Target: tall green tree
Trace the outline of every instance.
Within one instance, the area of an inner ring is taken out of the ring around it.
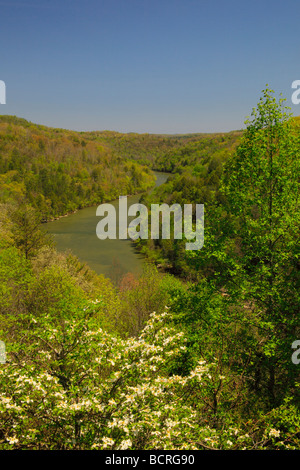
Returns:
[[[299,225],[300,219],[299,208],[300,144],[299,133],[283,99],[275,100],[274,91],[267,86],[252,113],[237,150],[225,164],[221,180],[221,195],[215,205],[208,207],[206,214],[204,247],[200,252],[191,254],[196,265],[205,278],[207,287],[212,294],[219,292],[223,295],[223,324],[228,323],[228,317],[236,324],[235,331],[241,331],[242,346],[245,351],[244,364],[249,382],[257,395],[261,396],[263,403],[270,407],[277,406],[288,393],[292,394],[296,391],[295,384],[298,368],[291,360],[293,341],[299,337]],[[201,297],[202,284],[200,283],[196,299]],[[241,363],[236,352],[236,363]],[[248,333],[245,339],[245,325]]]
[[[21,200],[16,204],[11,207],[10,213],[12,237],[15,246],[20,249],[20,251],[24,253],[26,259],[33,257],[41,247],[48,245],[52,243],[49,235],[45,231],[41,229],[41,216],[36,210],[25,202]]]
[[[279,392],[290,376],[294,376],[295,369],[290,359],[291,346],[299,326],[299,223],[300,219],[299,206],[300,147],[299,134],[295,129],[292,118],[282,98],[277,101],[272,90],[267,87],[257,106],[253,111],[242,140],[235,154],[226,164],[222,184],[222,190],[226,199],[227,210],[231,218],[231,232],[230,237],[234,242],[229,250],[231,261],[231,265],[226,282],[226,288],[239,296],[253,312],[259,321],[260,348],[257,352],[265,371],[265,384],[271,404],[276,403]]]

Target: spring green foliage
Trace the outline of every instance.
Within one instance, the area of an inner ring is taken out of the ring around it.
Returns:
[[[241,131],[228,132],[230,133],[194,134],[157,135],[153,134],[136,134],[134,133],[124,134],[113,132],[90,133],[95,137],[102,140],[118,155],[148,166],[155,170],[175,173],[187,169],[187,167],[193,168],[193,172],[197,172],[197,168],[208,165],[210,161],[210,157],[217,155],[221,158],[227,155],[236,145],[241,135]]]
[[[235,157],[229,160],[225,170],[222,189],[227,201],[227,210],[231,217],[229,240],[234,238],[235,243],[228,252],[230,259],[230,271],[225,282],[227,292],[238,296],[254,310],[258,311],[259,328],[265,331],[259,349],[268,375],[268,396],[272,403],[277,402],[281,392],[281,385],[285,382],[285,387],[293,386],[293,371],[287,346],[292,343],[299,326],[299,225],[300,217],[299,200],[300,144],[299,134],[295,132],[292,121],[288,117],[281,99],[278,105],[270,90],[266,89],[253,115]]]
[[[222,370],[228,368],[238,374],[239,380],[243,377],[249,393],[249,401],[254,409],[273,409],[292,397],[299,404],[298,370],[291,360],[291,345],[299,336],[299,194],[300,136],[293,120],[288,116],[281,100],[277,103],[268,87],[253,114],[235,154],[226,162],[221,180],[220,191],[222,204],[217,200],[207,208],[205,242],[203,250],[190,254],[191,263],[198,274],[199,281],[191,290],[190,296],[186,294],[176,302],[176,322],[186,325],[191,344],[188,360],[192,363],[205,348],[208,361],[211,356],[210,351],[217,353]]]
[[[299,365],[292,363],[292,342],[299,337],[299,123],[287,115],[282,101],[277,102],[267,87],[245,131],[219,135],[157,136],[105,132],[83,133],[50,129],[7,117],[0,121],[1,143],[0,268],[0,339],[5,341],[8,362],[0,366],[0,449],[110,449],[298,449],[300,444],[299,389]],[[186,253],[180,240],[158,240],[138,243],[139,249],[162,268],[177,273],[178,277],[159,271],[153,263],[147,263],[139,279],[128,273],[114,283],[102,276],[98,276],[72,254],[58,253],[47,235],[40,228],[40,214],[33,206],[41,206],[51,216],[94,201],[88,192],[104,188],[105,197],[112,197],[122,187],[133,192],[146,189],[152,182],[150,170],[140,165],[174,172],[167,183],[141,199],[145,203],[205,203],[205,245],[199,252]],[[71,187],[77,187],[80,179],[82,190],[72,200]]]
[[[220,191],[220,180],[224,165],[228,159],[234,152],[241,138],[242,132],[237,131],[224,134],[198,135],[195,141],[195,135],[189,143],[183,138],[182,145],[158,156],[155,160],[155,168],[172,171],[173,175],[169,177],[168,181],[149,194],[143,196],[141,202],[147,206],[151,214],[151,204],[164,203],[171,205],[175,203],[182,205],[187,204],[204,203],[206,208],[213,203],[222,199]],[[195,279],[198,275],[187,261],[185,247],[186,240],[170,240],[160,239],[153,241],[149,236],[148,240],[137,240],[137,246],[141,252],[165,270],[185,278]]]
[[[33,124],[25,120],[10,116],[0,116],[0,202],[9,202],[24,199],[34,207],[39,210],[45,221],[90,205],[96,205],[109,200],[116,199],[120,194],[130,194],[143,192],[154,184],[154,179],[148,168],[120,156],[101,140],[97,139],[93,133],[81,133],[59,129],[50,128]]]

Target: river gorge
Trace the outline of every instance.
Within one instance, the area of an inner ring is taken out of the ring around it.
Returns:
[[[46,223],[46,229],[53,237],[57,249],[64,252],[70,250],[81,261],[86,263],[98,274],[102,274],[114,280],[129,272],[138,275],[142,272],[144,256],[137,252],[133,243],[130,239],[124,240],[118,239],[110,239],[100,240],[96,235],[96,227],[99,219],[96,215],[97,206],[94,206],[79,210],[74,214]],[[156,187],[164,183],[170,175],[170,173],[154,172],[156,179]],[[139,202],[141,194],[127,197],[128,206]],[[116,208],[117,224],[119,217],[119,200],[110,202]]]

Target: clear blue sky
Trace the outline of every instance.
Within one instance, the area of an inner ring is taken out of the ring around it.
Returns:
[[[7,105],[0,105],[0,113],[20,116],[40,124],[77,130],[114,130],[123,132],[176,133],[227,131],[244,127],[244,121],[258,101],[267,82],[277,93],[282,92],[295,116],[300,114],[300,107],[291,103],[291,83],[300,78],[299,46],[300,34],[300,0],[34,0],[33,0],[0,0],[0,79],[5,81],[7,89]]]

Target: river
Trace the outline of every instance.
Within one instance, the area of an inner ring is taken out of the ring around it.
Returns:
[[[100,219],[96,214],[96,206],[79,210],[75,213],[46,224],[46,229],[53,237],[57,249],[64,252],[70,250],[79,260],[88,264],[96,273],[105,275],[115,281],[125,274],[130,272],[137,276],[142,272],[142,269],[144,257],[136,251],[134,245],[130,239],[126,240],[113,239],[99,240],[96,234],[96,226]],[[155,172],[156,180],[156,186],[159,186],[165,182],[171,173]],[[128,206],[139,201],[140,195],[136,195],[127,197]],[[110,202],[116,208],[117,220],[117,232],[118,234],[119,200]]]

